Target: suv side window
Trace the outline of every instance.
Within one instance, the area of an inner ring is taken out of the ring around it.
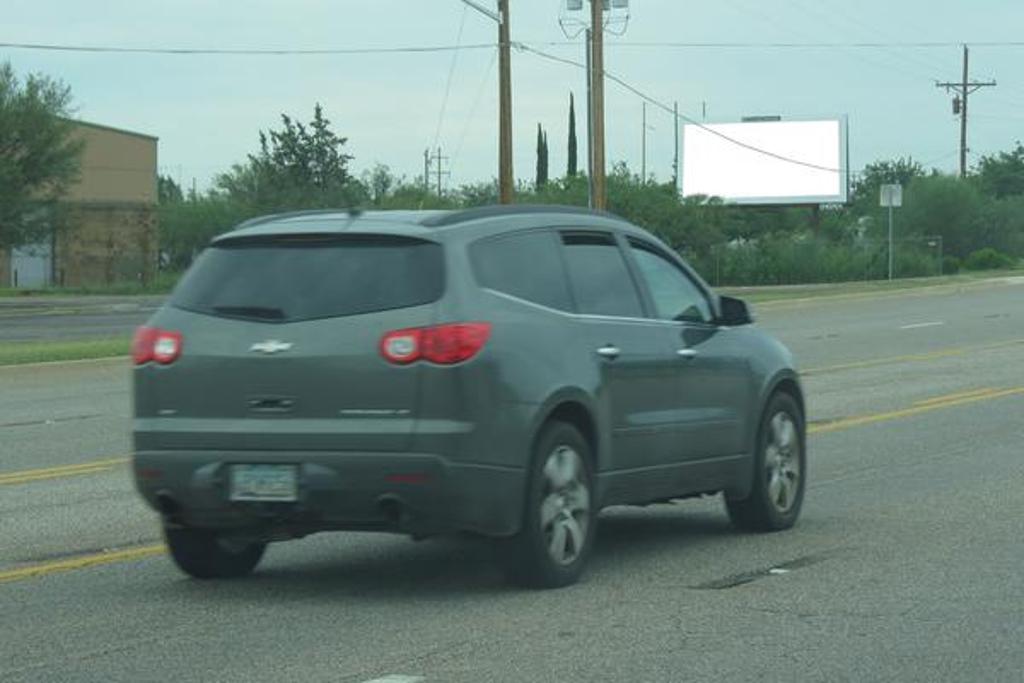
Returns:
[[[548,231],[529,231],[482,240],[470,246],[470,257],[476,279],[481,286],[541,305],[561,310],[573,310],[564,271],[555,236]]]
[[[646,282],[653,299],[658,319],[703,323],[711,323],[713,318],[710,305],[705,295],[686,273],[654,247],[630,238],[631,250],[642,277]]]
[[[613,236],[607,233],[571,232],[562,235],[569,279],[579,313],[585,314],[643,318],[643,311],[640,298],[621,251]]]

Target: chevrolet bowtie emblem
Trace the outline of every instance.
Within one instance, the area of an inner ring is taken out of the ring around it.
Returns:
[[[267,354],[273,354],[289,350],[293,347],[293,343],[284,342],[277,340],[267,340],[267,341],[251,344],[250,351],[255,352],[261,352]]]

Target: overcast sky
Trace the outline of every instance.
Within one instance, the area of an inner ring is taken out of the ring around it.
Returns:
[[[1009,148],[1024,137],[1024,46],[986,46],[981,43],[1024,41],[1023,0],[704,0],[633,0],[632,16],[623,37],[609,35],[605,68],[662,102],[679,101],[681,113],[700,119],[706,105],[707,121],[733,121],[750,114],[778,114],[789,119],[848,115],[853,170],[878,159],[908,156],[947,171],[956,170],[959,135],[949,96],[934,85],[937,80],[959,80],[962,50],[954,45],[925,48],[640,47],[643,42],[709,43],[922,42],[971,43],[971,75],[980,80],[997,79],[999,87],[983,89],[970,99],[972,158]],[[277,126],[282,111],[307,121],[319,101],[338,132],[347,137],[357,172],[380,162],[409,177],[422,173],[423,149],[440,145],[451,161],[452,183],[474,182],[495,177],[497,159],[497,72],[493,48],[464,50],[453,52],[408,55],[247,56],[100,54],[0,48],[0,61],[9,60],[18,73],[43,72],[63,80],[72,87],[81,119],[159,136],[160,170],[190,185],[194,176],[200,188],[258,146],[258,130]],[[1,0],[0,42],[129,47],[324,49],[488,44],[496,41],[496,24],[455,0],[105,0]],[[530,179],[534,172],[537,123],[548,129],[552,176],[565,173],[568,94],[585,97],[584,71],[517,51],[513,56],[516,177]],[[579,62],[585,57],[582,43],[549,46],[567,40],[558,21],[560,0],[511,0],[512,38]],[[611,82],[607,94],[608,158],[639,170],[641,154],[641,100]],[[652,109],[649,113],[648,169],[661,178],[671,177],[673,129],[671,116]],[[579,107],[581,162],[585,157],[585,120]],[[443,105],[450,72],[450,97]]]

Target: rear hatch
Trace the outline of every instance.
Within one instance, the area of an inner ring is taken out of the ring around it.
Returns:
[[[431,325],[435,304],[444,290],[444,259],[440,244],[409,237],[347,234],[343,236],[301,235],[263,237],[217,243],[202,254],[150,325],[181,334],[181,356],[167,364],[148,363],[137,370],[137,415],[141,429],[152,418],[151,448],[194,449],[397,451],[408,449],[416,415],[421,366],[389,364],[379,353],[380,341],[390,331]]]

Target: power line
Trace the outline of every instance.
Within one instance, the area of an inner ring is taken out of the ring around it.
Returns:
[[[0,48],[87,53],[115,53],[165,55],[222,55],[245,56],[301,56],[338,55],[432,53],[471,50],[493,49],[497,45],[493,43],[485,43],[465,45],[412,46],[321,49],[262,49],[194,48],[161,48],[139,47],[38,44],[0,42]]]
[[[434,139],[431,147],[436,147],[439,141],[450,95],[455,70],[458,59],[459,49],[453,51],[445,89]],[[461,20],[458,31],[456,41],[457,46],[461,45],[462,38],[468,11],[468,7],[464,7]]]
[[[44,51],[170,55],[296,56],[382,54],[423,53],[489,49],[496,47],[494,43],[459,45],[305,49],[301,48],[197,48],[175,47],[129,47],[125,46],[0,42],[0,48]],[[965,43],[975,47],[1012,48],[1024,48],[1024,41],[969,41],[819,41],[615,41],[608,44],[616,48],[657,49],[772,49],[793,50],[816,49],[925,49],[959,47]],[[520,44],[544,47],[579,47],[575,41],[528,41]]]
[[[895,48],[922,49],[959,47],[965,42],[976,47],[986,47],[1017,48],[1024,47],[1024,41],[855,41],[851,42],[835,41],[615,41],[609,46],[643,49],[828,49],[890,49]],[[567,41],[530,41],[530,44],[548,47],[565,47],[576,46],[576,43]]]
[[[731,137],[684,114],[677,114],[674,108],[646,94],[621,78],[605,70],[604,76],[640,98],[672,115],[678,119],[682,120],[726,141],[759,154],[771,157],[784,162],[833,173],[842,173],[844,169],[828,167],[789,157],[761,148]],[[584,69],[585,65],[570,59],[559,57],[535,48],[523,43],[513,43],[519,50],[531,53],[549,60]]]
[[[386,47],[302,49],[298,48],[214,48],[148,47],[0,42],[0,48],[45,51],[93,53],[169,55],[176,56],[311,56],[434,53],[490,49],[497,47],[496,43],[482,43],[462,45],[408,46]],[[794,50],[819,49],[879,49],[886,50],[895,48],[918,49],[960,47],[964,42],[975,47],[1024,48],[1024,41],[967,41],[881,42],[779,42],[733,41],[659,42],[615,41],[609,45],[618,48],[657,49],[771,49]],[[541,47],[578,47],[577,43],[569,41],[530,41],[517,44]]]
[[[484,76],[479,85],[470,110],[460,135],[456,149],[452,156],[451,164],[454,167],[459,158],[464,146],[470,126],[474,120],[486,87],[491,81],[491,75],[498,57],[498,52],[494,51],[488,66],[484,72]]]

